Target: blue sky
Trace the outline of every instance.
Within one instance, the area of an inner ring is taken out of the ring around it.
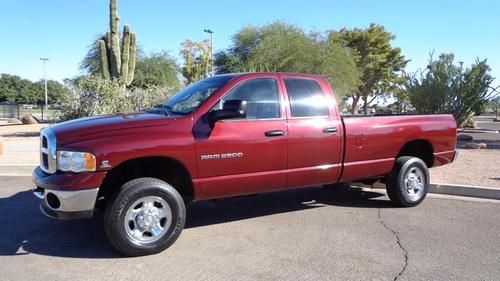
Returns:
[[[412,60],[407,67],[407,71],[414,71],[420,67],[425,67],[429,53],[434,50],[436,55],[445,52],[454,52],[457,60],[469,65],[475,61],[476,57],[488,59],[494,77],[498,77],[494,84],[500,84],[500,1],[491,0],[463,1],[440,0],[398,1],[317,1],[313,0],[301,1],[262,0],[242,1],[207,1],[119,0],[119,12],[122,24],[128,23],[136,34],[139,42],[145,52],[165,50],[178,57],[180,43],[187,38],[198,40],[205,39],[204,27],[215,31],[215,50],[227,48],[230,44],[231,35],[247,24],[260,25],[280,20],[297,25],[307,30],[322,31],[347,27],[367,27],[371,22],[383,25],[396,36],[393,45],[401,48],[405,56]],[[79,74],[78,65],[96,35],[108,29],[108,0],[2,0],[0,11],[0,73],[15,74],[33,80],[38,80],[44,75],[40,57],[50,57],[47,67],[48,78],[59,80]]]

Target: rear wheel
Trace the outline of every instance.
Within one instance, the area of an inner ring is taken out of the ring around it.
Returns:
[[[129,256],[136,256],[152,254],[160,252],[172,245],[179,236],[185,224],[186,213],[184,203],[182,197],[172,186],[165,182],[154,178],[140,178],[128,182],[123,185],[118,193],[107,206],[104,217],[106,233],[113,246],[122,253]]]
[[[404,207],[411,207],[420,204],[425,198],[429,188],[429,173],[426,164],[419,158],[407,156],[404,156],[397,159],[394,168],[387,181],[386,187],[388,196],[392,202],[396,205]]]

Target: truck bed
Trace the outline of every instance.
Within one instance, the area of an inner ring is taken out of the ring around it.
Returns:
[[[428,143],[432,149],[432,159],[426,159],[426,163],[430,167],[442,165],[452,161],[455,153],[456,141],[456,124],[453,115],[387,115],[385,116],[371,116],[364,118],[353,117],[342,118],[343,130],[345,135],[344,140],[343,170],[340,181],[344,182],[359,179],[360,173],[368,178],[388,174],[391,170],[397,157],[408,143],[413,142]]]

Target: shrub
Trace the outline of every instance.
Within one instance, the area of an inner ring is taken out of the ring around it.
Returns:
[[[408,77],[408,83],[406,86],[411,103],[419,114],[433,114],[448,113],[453,114],[459,127],[470,126],[470,121],[479,107],[486,103],[495,90],[490,85],[494,79],[490,74],[490,67],[486,64],[486,60],[482,61],[478,60],[468,68],[464,68],[461,62],[459,66],[454,64],[454,54],[442,54],[436,61],[431,57],[427,69],[419,74],[414,74]]]
[[[83,76],[71,81],[71,86],[73,91],[73,95],[71,95],[62,102],[61,111],[54,115],[55,121],[64,121],[79,118],[98,115],[122,113],[126,113],[153,107],[158,104],[165,102],[166,99],[172,95],[173,89],[166,87],[163,88],[151,87],[144,89],[131,89],[125,90],[124,86],[117,80],[108,80],[93,76]]]

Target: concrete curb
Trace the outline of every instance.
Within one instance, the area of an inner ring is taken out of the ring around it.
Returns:
[[[500,131],[499,130],[481,129],[457,129],[457,133],[496,133],[500,133]]]
[[[493,199],[500,200],[500,188],[486,187],[479,186],[461,185],[443,184],[437,183],[435,184],[431,184],[430,189],[431,193],[443,194],[452,195],[472,197],[488,199]]]
[[[500,188],[478,186],[464,185],[453,184],[445,183],[430,183],[429,193],[439,194],[460,196],[480,198],[485,199],[493,199],[500,200]],[[376,183],[372,185],[353,184],[376,189],[385,189],[385,184],[380,183]]]
[[[429,193],[460,196],[471,197],[486,199],[493,199],[500,200],[500,188],[478,186],[462,185],[443,183],[431,183],[430,186]],[[37,166],[23,165],[0,166],[0,176],[31,176],[32,172]],[[380,183],[376,183],[372,185],[365,185],[361,183],[354,183],[351,185],[376,189],[385,189],[385,184]]]

